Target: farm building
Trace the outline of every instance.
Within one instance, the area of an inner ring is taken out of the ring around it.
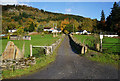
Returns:
[[[18,36],[16,35],[10,35],[10,40],[18,40]]]
[[[8,30],[9,33],[13,33],[17,31],[17,29],[12,29],[14,30]]]
[[[29,36],[23,36],[23,40],[31,40],[31,37]]]
[[[46,27],[45,26],[44,31],[48,31],[50,33],[56,32],[61,33],[61,29],[59,28],[55,28],[55,29],[50,27]]]
[[[45,26],[44,31],[51,31],[51,27],[46,27]]]
[[[75,33],[77,34],[89,34],[87,35],[91,34],[89,31],[85,30],[81,31]]]

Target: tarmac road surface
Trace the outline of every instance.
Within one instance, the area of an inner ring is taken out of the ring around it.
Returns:
[[[58,50],[57,57],[56,56],[56,61],[53,63],[49,65],[45,68],[33,74],[25,76],[20,77],[17,79],[118,79],[118,70],[113,67],[109,65],[103,65],[97,62],[95,62],[91,61],[84,57],[80,56],[72,51],[71,47],[69,43],[69,39],[68,36],[65,36],[65,38],[62,43]]]

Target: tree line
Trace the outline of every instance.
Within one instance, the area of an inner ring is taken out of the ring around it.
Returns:
[[[53,27],[57,26],[57,28],[59,28],[64,32],[72,32],[85,30],[96,33],[105,32],[115,32],[120,33],[120,6],[115,2],[113,6],[112,10],[109,16],[105,19],[105,15],[103,10],[102,9],[101,16],[101,20],[99,21],[96,19],[85,18],[85,17],[73,15],[67,14],[56,13],[45,11],[42,9],[40,10],[36,8],[25,6],[27,5],[2,5],[2,29],[3,33],[7,33],[9,29],[16,29],[20,30],[24,32],[42,31],[44,27]]]
[[[106,19],[105,21],[105,15],[103,10],[102,9],[101,15],[101,19],[99,23],[98,24],[98,29],[104,32],[114,32],[118,34],[119,36],[120,34],[120,7],[119,3],[115,2],[114,1],[113,8],[110,9],[112,9],[110,14]]]

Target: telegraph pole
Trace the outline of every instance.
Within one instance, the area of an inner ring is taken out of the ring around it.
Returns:
[[[74,32],[74,23],[73,25],[73,34]]]
[[[54,22],[53,24],[53,29],[54,27]]]

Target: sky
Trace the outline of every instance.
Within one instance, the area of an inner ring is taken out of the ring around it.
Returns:
[[[84,0],[84,3],[83,0],[56,0],[56,2],[53,1],[55,0],[43,0],[45,1],[41,0],[43,1],[39,0],[24,0],[26,1],[20,0],[21,1],[15,0],[4,0],[6,1],[1,0],[3,1],[2,4],[15,4],[26,5],[34,7],[39,9],[43,9],[43,10],[57,13],[70,14],[77,15],[90,18],[95,19],[96,19],[100,20],[101,16],[101,11],[104,10],[105,16],[106,17],[110,15],[111,9],[112,8],[115,1],[117,2],[120,0]]]
[[[70,14],[77,15],[90,18],[95,19],[96,19],[100,20],[101,16],[101,12],[103,9],[106,17],[109,16],[110,12],[111,12],[111,8],[113,7],[114,2],[31,2],[27,3],[29,2],[24,2],[24,4],[29,4],[27,5],[40,9],[44,9],[42,10],[53,12],[66,14]],[[22,2],[21,4],[23,4]]]

